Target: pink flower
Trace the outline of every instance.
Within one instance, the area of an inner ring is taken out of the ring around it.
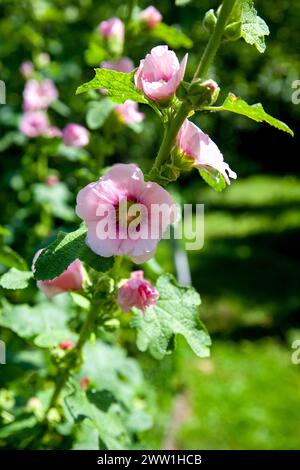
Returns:
[[[20,131],[24,134],[29,137],[37,137],[41,135],[45,135],[48,129],[49,125],[48,119],[46,113],[42,111],[28,111],[23,114],[19,126]]]
[[[32,74],[34,69],[33,70],[33,65],[31,61],[26,61],[22,63],[20,67],[20,72],[24,78],[28,79]]]
[[[89,138],[90,139],[88,130],[84,127],[80,125],[73,123],[69,123],[63,130],[63,140],[65,145],[68,146],[78,147],[82,147],[86,146],[89,142]]]
[[[124,283],[118,290],[118,301],[119,305],[123,312],[128,312],[134,307],[138,308],[144,312],[148,307],[154,306],[159,297],[157,290],[152,285],[149,281],[145,280],[144,277],[143,271],[135,271],[131,273],[131,278]]]
[[[43,109],[47,109],[51,103],[55,101],[58,97],[58,92],[52,80],[47,79],[41,82],[36,81],[38,80],[30,79],[26,84],[23,93],[24,102],[23,103],[23,107],[25,111],[31,111]]]
[[[48,186],[53,187],[51,186],[56,186],[57,183],[58,185],[59,180],[58,176],[54,175],[48,175],[45,180],[45,182]]]
[[[101,63],[101,68],[103,68],[117,71],[125,73],[129,73],[130,72],[134,69],[134,65],[131,59],[127,57],[124,57],[116,61],[105,61]]]
[[[138,123],[142,122],[144,118],[144,113],[139,112],[138,109],[138,104],[135,102],[130,100],[126,100],[124,103],[116,106],[115,111],[120,118],[123,123],[127,125]]]
[[[64,350],[68,350],[73,348],[74,346],[74,344],[72,340],[65,340],[61,342],[60,342],[58,346],[59,346],[60,349]]]
[[[145,182],[142,171],[134,164],[116,164],[96,182],[90,183],[78,193],[76,211],[77,215],[86,222],[88,230],[86,242],[91,249],[100,256],[109,257],[113,255],[128,255],[135,263],[141,263],[149,259],[154,255],[157,244],[169,225],[174,221],[175,211],[174,203],[168,192],[156,183],[152,182]]]
[[[54,126],[50,126],[48,129],[47,133],[47,137],[52,138],[58,138],[62,137],[62,132],[58,127]]]
[[[149,29],[152,29],[158,24],[162,21],[162,16],[160,12],[154,6],[150,6],[148,7],[142,11],[140,15],[141,20],[145,21]]]
[[[124,24],[119,18],[115,17],[114,17],[102,22],[99,25],[99,31],[101,35],[105,38],[115,38],[123,42],[125,33],[125,28]]]
[[[50,300],[52,297],[65,292],[72,291],[81,290],[84,279],[84,275],[85,275],[83,266],[79,259],[74,260],[64,272],[57,277],[51,280],[37,281],[37,285],[44,293]],[[39,250],[35,255],[33,261],[32,268],[33,273],[35,269],[35,263],[40,254],[43,250]]]
[[[209,171],[216,170],[222,174],[227,184],[230,184],[230,178],[236,179],[237,175],[230,168],[228,164],[224,161],[223,156],[215,143],[211,140],[209,136],[201,131],[197,126],[187,119],[186,118],[177,136],[177,144],[181,153],[195,160],[193,164],[197,168]]]
[[[150,54],[147,54],[145,59],[141,60],[139,67],[134,77],[136,87],[140,89],[147,97],[154,101],[161,101],[170,99],[174,94],[178,86],[183,79],[185,71],[188,55],[186,54],[180,65],[176,54],[172,51],[168,50],[168,46],[157,46],[152,49]]]

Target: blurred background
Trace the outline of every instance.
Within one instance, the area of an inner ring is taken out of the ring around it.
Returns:
[[[118,333],[120,344],[142,364],[154,415],[154,426],[143,434],[147,448],[206,449],[298,449],[300,442],[300,367],[291,363],[292,341],[300,338],[300,278],[299,274],[300,194],[298,130],[300,106],[292,102],[293,82],[300,79],[300,3],[296,0],[256,0],[256,8],[270,28],[266,52],[262,54],[242,41],[223,44],[210,74],[221,86],[220,103],[230,90],[250,103],[262,102],[266,111],[287,123],[295,132],[294,138],[266,125],[260,125],[239,116],[226,113],[198,115],[195,122],[211,136],[238,177],[223,193],[217,193],[205,185],[196,172],[183,178],[172,190],[182,202],[205,203],[205,242],[202,251],[188,253],[193,283],[202,297],[202,318],[212,336],[213,345],[210,359],[202,360],[195,358],[183,341],[178,341],[175,355],[160,362],[138,352],[132,340],[133,334],[128,330]],[[78,223],[73,211],[76,194],[81,187],[114,162],[138,162],[144,170],[149,170],[162,134],[160,123],[150,108],[141,109],[147,115],[141,128],[114,127],[109,122],[96,128],[86,119],[95,95],[75,95],[76,87],[93,77],[93,68],[108,58],[95,39],[98,22],[113,16],[126,17],[126,3],[112,0],[100,2],[89,0],[0,0],[0,79],[6,83],[6,105],[0,105],[0,187],[2,241],[30,264],[35,251],[52,238],[59,229],[72,230]],[[42,74],[54,81],[59,91],[59,101],[48,110],[51,121],[61,129],[69,120],[91,128],[91,141],[86,149],[67,149],[57,145],[56,140],[28,139],[17,129],[22,110],[22,93],[25,83],[19,68],[24,61],[33,61]],[[165,23],[177,26],[194,42],[189,54],[188,79],[191,75],[209,36],[202,27],[202,19],[208,8],[218,8],[219,1],[192,1],[180,8],[170,1],[151,2],[161,11]],[[163,41],[150,34],[125,45],[126,53],[137,65],[146,52]],[[156,260],[161,269],[175,273],[171,245],[164,241],[160,244]],[[22,377],[23,371],[1,365],[0,386],[16,390],[16,376]],[[33,305],[36,291],[34,285],[30,290],[1,293],[13,304],[28,302]],[[27,346],[13,333],[1,327],[1,335],[8,341],[13,352],[26,350]],[[60,181],[54,189],[43,183],[48,174],[57,176]],[[186,47],[175,47],[180,59],[186,51]],[[0,261],[4,267],[7,251],[2,250]],[[150,4],[139,2],[141,9]]]

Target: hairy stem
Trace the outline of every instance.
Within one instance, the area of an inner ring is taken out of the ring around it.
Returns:
[[[210,65],[213,60],[220,45],[224,30],[236,0],[224,0],[220,12],[215,29],[209,41],[201,59],[198,65],[192,81],[192,83],[199,78],[203,78],[206,74]],[[168,159],[180,128],[184,121],[188,116],[191,108],[183,101],[175,117],[172,121],[164,135],[161,145],[152,169],[149,174],[149,179],[154,178],[156,173],[161,167],[164,162]]]

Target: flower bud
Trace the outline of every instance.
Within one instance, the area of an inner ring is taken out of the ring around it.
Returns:
[[[211,9],[206,12],[206,13],[203,20],[203,26],[206,30],[207,32],[212,33],[213,33],[214,30],[217,22],[217,18],[213,9]]]
[[[80,385],[81,389],[85,391],[87,390],[90,383],[90,378],[87,376],[83,377],[80,381]]]
[[[113,332],[117,330],[120,326],[120,321],[117,319],[110,319],[106,321],[105,320],[103,327],[104,325],[105,330],[110,331],[108,332]]]
[[[124,283],[119,289],[118,294],[118,301],[119,305],[123,312],[128,312],[134,307],[138,308],[144,312],[147,308],[153,306],[159,298],[159,295],[157,291],[150,282],[144,279],[144,275],[142,270],[138,271],[131,272],[131,278]]]
[[[209,106],[215,103],[219,95],[220,89],[218,85],[215,81],[211,79],[203,81],[199,79],[194,82],[191,85],[188,92],[187,99],[194,108],[199,108],[203,106]]]
[[[242,32],[242,22],[240,21],[236,21],[238,22],[234,22],[227,25],[224,32],[224,37],[229,41],[235,41],[241,38]]]

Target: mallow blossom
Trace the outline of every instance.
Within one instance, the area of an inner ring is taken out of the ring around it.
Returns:
[[[158,9],[157,9],[152,5],[141,11],[140,16],[141,20],[144,21],[149,29],[152,29],[158,24],[162,21],[162,16]]]
[[[180,83],[183,79],[187,62],[188,55],[186,54],[180,64],[174,51],[169,50],[167,46],[157,46],[151,49],[151,53],[146,55],[145,59],[141,60],[138,69],[135,74],[134,79],[136,87],[142,91],[148,98],[154,101],[159,101],[163,102],[170,99],[174,94]]]
[[[99,25],[99,31],[102,37],[107,38],[115,38],[123,42],[125,33],[125,28],[124,24],[120,19],[116,17],[113,17],[109,19],[104,21],[102,21]]]
[[[169,225],[174,221],[176,208],[172,199],[168,192],[155,182],[145,182],[143,174],[139,167],[134,164],[115,164],[97,181],[89,184],[78,193],[76,211],[78,216],[85,221],[88,229],[86,243],[98,255],[108,257],[115,255],[128,255],[136,263],[141,263],[146,261],[154,255],[157,244]]]
[[[76,291],[81,289],[84,281],[85,273],[81,260],[77,259],[73,261],[63,273],[51,280],[38,280],[37,283],[38,288],[42,290],[46,296],[50,299],[55,296],[62,293],[70,291]],[[32,269],[33,273],[35,270],[35,263],[40,254],[43,250],[39,250],[35,255],[33,260]]]
[[[100,66],[102,68],[113,70],[120,72],[127,73],[131,72],[134,68],[134,64],[132,60],[127,57],[123,57],[118,60],[114,61],[103,61]]]
[[[159,295],[155,287],[148,281],[144,279],[144,274],[142,270],[138,271],[131,272],[131,278],[125,281],[121,286],[118,291],[118,303],[123,312],[128,312],[134,307],[138,308],[144,312],[149,307],[154,306],[159,297]]]
[[[51,103],[55,101],[58,97],[58,92],[52,80],[46,79],[41,82],[34,79],[29,79],[26,84],[23,93],[23,107],[25,111],[30,111],[47,109]]]
[[[90,139],[90,135],[88,131],[85,127],[75,123],[70,123],[63,129],[62,133],[63,141],[66,146],[80,147],[84,147],[88,144]]]
[[[209,172],[215,170],[222,174],[227,184],[230,184],[230,178],[236,179],[237,176],[235,172],[230,169],[229,165],[225,162],[222,154],[215,143],[210,138],[207,134],[186,118],[177,136],[177,145],[179,152],[192,161],[192,165],[198,168]]]
[[[33,65],[31,61],[26,61],[22,63],[20,67],[20,72],[23,77],[27,79],[33,74],[34,69]]]
[[[137,124],[143,121],[145,114],[138,111],[138,104],[135,102],[131,100],[127,100],[122,104],[120,104],[115,107],[115,112],[123,123],[127,125],[133,124]]]
[[[26,111],[22,116],[19,126],[20,131],[25,135],[32,138],[47,134],[49,126],[48,118],[45,112],[41,111]]]

